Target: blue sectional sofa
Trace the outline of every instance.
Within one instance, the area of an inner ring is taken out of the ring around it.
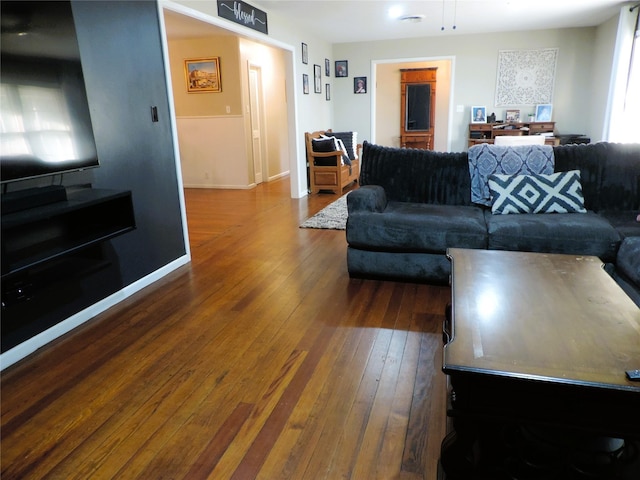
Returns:
[[[640,211],[640,144],[603,143],[580,145],[553,146],[554,172],[579,171],[586,213],[559,213],[493,214],[491,208],[471,201],[471,180],[468,152],[450,153],[385,147],[365,142],[363,146],[359,189],[352,191],[347,198],[349,212],[346,231],[348,271],[352,277],[381,278],[446,283],[451,271],[445,250],[450,247],[561,253],[598,256],[611,274],[640,306],[640,223],[635,220]]]

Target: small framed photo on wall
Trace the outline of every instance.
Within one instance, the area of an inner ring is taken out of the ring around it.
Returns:
[[[330,63],[329,59],[325,59],[325,75],[326,77],[330,77]]]
[[[363,94],[367,93],[367,77],[354,77],[354,93],[357,94]]]
[[[536,106],[536,113],[535,122],[546,122],[551,121],[552,117],[552,104],[541,104]]]
[[[309,79],[307,74],[303,74],[303,94],[309,94]]]
[[[471,123],[486,123],[486,106],[472,106],[471,111]]]
[[[314,63],[314,92],[317,93],[321,93],[321,66],[319,65],[315,65]]]
[[[348,77],[348,61],[346,60],[340,60],[335,62],[335,76],[338,77]]]
[[[306,43],[302,43],[302,63],[304,64],[308,64],[308,48]]]
[[[330,84],[326,83],[328,84],[325,84],[325,96],[327,101],[330,101],[331,97],[330,92]]]

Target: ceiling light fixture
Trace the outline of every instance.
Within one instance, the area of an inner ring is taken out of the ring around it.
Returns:
[[[456,28],[457,10],[457,0],[454,0],[454,11],[453,26],[453,30],[457,29]]]
[[[408,22],[415,23],[422,22],[425,17],[425,15],[421,14],[415,14],[413,15],[405,15],[398,17],[399,20],[404,22]]]
[[[452,29],[456,31],[457,25],[456,27],[457,11],[457,0],[454,0],[454,12]],[[443,0],[442,5],[442,22],[441,31],[445,30],[444,22],[445,12],[445,0]]]
[[[403,12],[403,8],[399,6],[393,6],[388,10],[388,14],[389,18],[393,19],[397,19],[402,16]]]

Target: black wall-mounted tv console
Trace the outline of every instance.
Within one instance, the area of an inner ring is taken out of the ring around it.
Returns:
[[[131,192],[85,188],[79,189],[67,189],[64,200],[24,209],[7,214],[3,213],[1,221],[2,237],[1,277],[3,281],[11,276],[48,261],[128,232],[135,228],[135,220]]]

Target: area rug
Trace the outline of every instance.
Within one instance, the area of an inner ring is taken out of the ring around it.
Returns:
[[[346,200],[348,192],[316,214],[306,220],[300,226],[300,228],[329,229],[342,230],[346,230],[347,212],[347,205]]]

